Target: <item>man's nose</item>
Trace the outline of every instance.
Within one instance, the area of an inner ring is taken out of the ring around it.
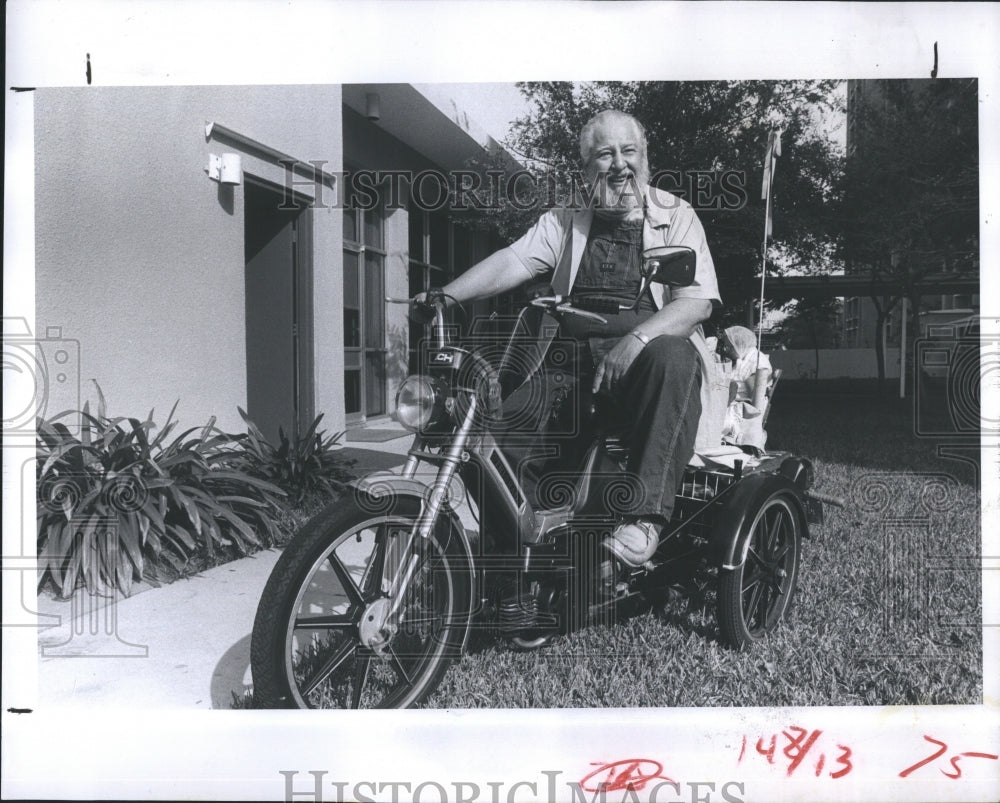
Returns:
[[[618,152],[614,154],[611,167],[614,171],[619,172],[625,169],[626,166],[626,162],[622,153]]]

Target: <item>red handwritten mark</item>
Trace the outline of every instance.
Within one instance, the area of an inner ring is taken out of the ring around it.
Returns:
[[[906,777],[918,769],[934,761],[946,752],[948,748],[946,743],[925,734],[923,739],[940,747],[933,754],[900,772],[898,777]],[[947,777],[953,779],[961,778],[961,770],[958,765],[959,759],[963,757],[974,757],[995,760],[1000,759],[999,755],[968,751],[953,756],[949,762],[955,773],[948,772],[939,768],[939,771]]]
[[[781,752],[790,761],[786,770],[787,776],[791,776],[807,757],[811,749],[813,757],[818,753],[813,774],[818,778],[822,773],[827,761],[827,755],[814,748],[823,732],[817,729],[810,732],[800,726],[789,726],[788,730],[782,731],[782,735],[788,742]],[[830,777],[835,779],[843,777],[853,770],[853,764],[851,760],[852,749],[842,744],[836,744],[840,752],[834,760],[839,769],[829,772]],[[767,758],[769,764],[775,764],[775,754],[777,750],[777,735],[774,734],[767,743],[762,736],[756,740],[755,749],[758,754]],[[742,762],[747,751],[748,737],[744,734],[737,763]]]
[[[756,751],[760,754],[766,756],[770,764],[774,764],[774,755],[776,748],[776,736],[772,735],[769,747],[765,749],[761,738],[758,738],[756,745]]]
[[[599,767],[580,780],[580,786],[583,791],[594,792],[624,790],[641,791],[649,781],[657,779],[673,782],[672,778],[662,775],[663,765],[652,759],[639,759],[626,759],[610,763],[590,762]],[[596,786],[587,786],[588,782],[597,780]]]
[[[835,772],[830,773],[830,777],[836,779],[840,778],[846,775],[853,769],[853,765],[850,759],[852,752],[850,748],[840,744],[836,745],[842,752],[837,758],[837,762],[842,765],[842,769]]]
[[[783,749],[784,755],[791,760],[786,774],[790,777],[804,759],[809,750],[823,732],[815,729],[803,743],[807,730],[796,726],[791,726],[790,730],[799,732],[794,738],[788,731],[783,731],[783,735],[789,740],[789,745]]]
[[[906,777],[919,768],[933,761],[943,754],[947,749],[947,744],[924,734],[924,739],[932,743],[940,745],[940,749],[927,758],[907,768],[899,773],[899,777]]]

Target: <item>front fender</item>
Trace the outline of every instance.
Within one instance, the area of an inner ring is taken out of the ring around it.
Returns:
[[[432,484],[416,477],[406,477],[388,472],[374,472],[348,483],[348,489],[357,496],[360,505],[378,510],[385,508],[392,497],[406,497],[420,500],[422,505],[428,500]],[[442,514],[446,515],[462,540],[471,564],[478,545],[478,535],[470,534],[463,525],[455,509],[456,499],[449,493],[441,509]]]
[[[358,505],[374,512],[388,512],[391,508],[393,499],[406,498],[418,501],[422,510],[432,487],[427,483],[414,477],[405,477],[389,472],[375,472],[352,481],[347,485]],[[480,598],[480,589],[478,588],[475,555],[478,544],[478,537],[474,540],[466,530],[454,508],[446,502],[441,506],[438,523],[440,527],[442,516],[459,536],[469,569],[469,587],[471,591],[470,603],[474,614]],[[466,642],[471,628],[466,628]]]
[[[756,512],[766,499],[775,493],[785,491],[797,502],[793,507],[799,517],[804,537],[810,537],[802,499],[802,493],[798,486],[785,475],[776,473],[761,473],[748,475],[731,489],[716,516],[711,537],[710,548],[713,561],[723,569],[735,569],[745,561],[749,541],[750,529]]]

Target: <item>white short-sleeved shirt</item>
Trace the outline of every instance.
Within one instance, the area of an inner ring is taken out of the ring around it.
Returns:
[[[695,279],[689,287],[671,288],[656,283],[650,290],[659,309],[673,298],[699,298],[721,304],[713,260],[699,219],[689,203],[669,193],[647,187],[645,191],[645,215],[643,231],[643,249],[668,245],[689,246],[697,255]],[[591,208],[558,208],[546,212],[522,237],[509,247],[532,277],[541,277],[552,273],[552,284],[557,293],[568,293],[574,284],[585,248],[593,216]]]
[[[667,245],[687,246],[695,251],[697,258],[694,282],[688,287],[670,288],[656,282],[649,288],[658,309],[676,298],[692,298],[708,300],[715,304],[721,303],[714,265],[702,225],[691,205],[679,197],[647,186],[644,190],[645,212],[643,232],[643,249]],[[558,208],[545,212],[523,236],[509,247],[532,277],[541,278],[550,273],[552,286],[556,293],[568,294],[574,284],[585,249],[594,211],[585,207],[580,209]],[[703,375],[701,389],[702,415],[695,447],[695,451],[720,445],[721,433],[712,431],[711,416],[706,415],[712,405],[709,395],[716,383],[712,372],[716,370],[715,362],[706,344],[702,328],[698,325],[690,338],[701,358]]]

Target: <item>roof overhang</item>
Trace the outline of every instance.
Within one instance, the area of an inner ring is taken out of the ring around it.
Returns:
[[[386,132],[424,156],[439,167],[448,170],[465,169],[470,158],[484,156],[488,153],[499,153],[509,166],[515,169],[520,165],[497,141],[482,129],[452,100],[445,95],[434,90],[433,85],[417,87],[410,84],[375,83],[371,84],[344,84],[342,88],[343,103],[363,116],[367,116],[366,94],[378,93],[380,114],[376,124]]]

